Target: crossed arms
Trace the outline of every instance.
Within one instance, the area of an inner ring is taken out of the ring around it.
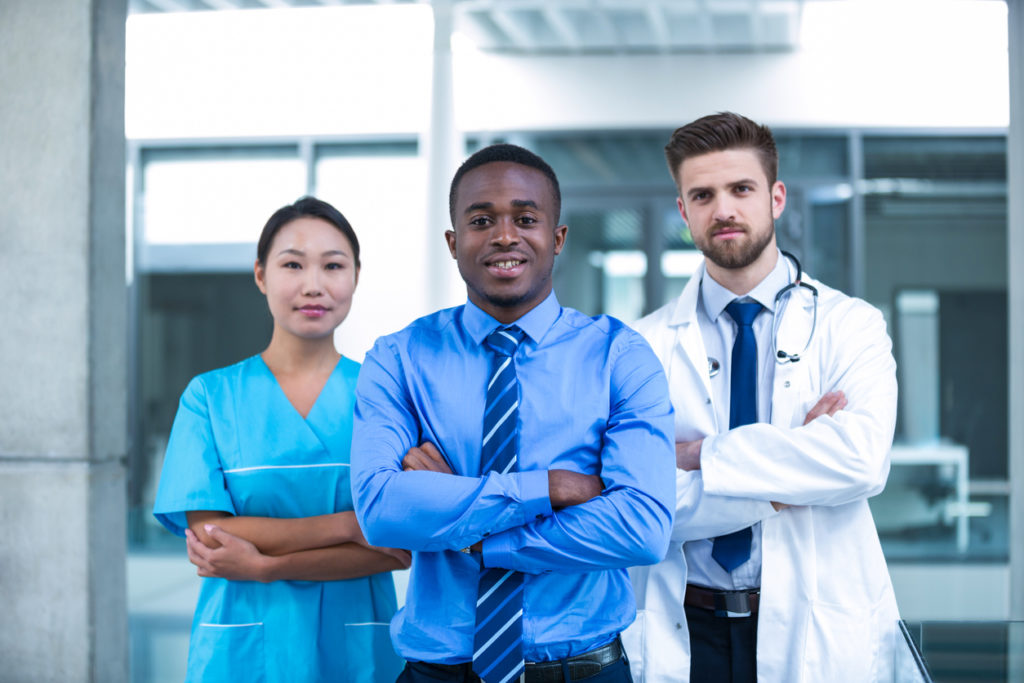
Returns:
[[[584,436],[576,433],[552,446],[551,438],[532,445],[547,452],[523,459],[557,464],[545,469],[468,476],[451,470],[436,451],[452,455],[460,446],[437,436],[442,420],[459,420],[459,413],[437,406],[439,387],[415,387],[435,403],[423,406],[412,399],[409,387],[420,379],[406,377],[400,355],[380,342],[366,358],[359,378],[353,448],[353,492],[361,522],[370,542],[434,552],[463,549],[481,543],[484,563],[535,574],[551,570],[586,571],[653,563],[661,559],[667,546],[674,498],[671,445],[671,413],[663,371],[648,347],[637,336],[630,362],[611,365],[611,409],[600,418],[605,427],[594,443],[583,445]],[[463,457],[468,458],[480,448],[466,430]],[[552,432],[559,430],[558,417],[544,415]]]

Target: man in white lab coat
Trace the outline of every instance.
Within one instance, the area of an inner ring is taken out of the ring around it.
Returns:
[[[768,681],[784,683],[891,680],[898,614],[895,599],[867,499],[883,490],[888,473],[897,401],[895,366],[882,314],[872,306],[803,276],[795,259],[778,251],[773,224],[785,208],[786,188],[777,178],[777,152],[770,130],[740,115],[725,113],[705,117],[676,130],[665,151],[679,193],[678,208],[705,260],[679,297],[636,324],[666,368],[675,412],[677,451],[677,512],[669,555],[659,565],[632,569],[639,618],[624,636],[636,681]]]

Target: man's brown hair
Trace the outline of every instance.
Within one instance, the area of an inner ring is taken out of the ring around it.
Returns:
[[[730,112],[722,112],[703,117],[676,129],[664,149],[670,172],[677,186],[680,186],[679,169],[685,159],[713,152],[740,149],[751,149],[758,154],[770,187],[777,181],[778,165],[778,153],[772,133],[768,127],[757,123],[741,115]]]

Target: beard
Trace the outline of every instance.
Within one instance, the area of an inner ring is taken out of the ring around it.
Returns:
[[[694,238],[694,243],[707,259],[719,267],[727,269],[742,269],[755,262],[771,242],[774,235],[774,221],[770,219],[766,230],[760,231],[753,231],[748,225],[732,222],[717,222],[710,227],[708,234],[713,235],[723,228],[736,227],[745,229],[748,239],[732,240],[724,242],[716,242],[712,239],[707,240]]]

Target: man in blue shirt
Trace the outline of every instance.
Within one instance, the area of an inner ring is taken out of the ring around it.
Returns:
[[[556,175],[540,157],[513,145],[493,145],[474,154],[457,170],[449,195],[453,228],[445,237],[467,287],[469,302],[417,320],[401,332],[380,338],[366,358],[359,378],[352,450],[353,490],[357,514],[369,543],[412,549],[414,557],[406,604],[391,623],[393,645],[409,662],[399,681],[441,680],[503,682],[524,675],[526,681],[631,681],[618,635],[636,616],[626,567],[660,561],[668,544],[675,494],[672,412],[664,373],[646,342],[620,322],[605,316],[590,318],[559,305],[552,290],[552,264],[565,243],[567,227],[559,224],[560,196]],[[495,594],[510,617],[484,613]],[[501,356],[493,345],[496,335],[514,341]],[[509,462],[490,453],[508,443]],[[489,576],[502,575],[489,589]]]

